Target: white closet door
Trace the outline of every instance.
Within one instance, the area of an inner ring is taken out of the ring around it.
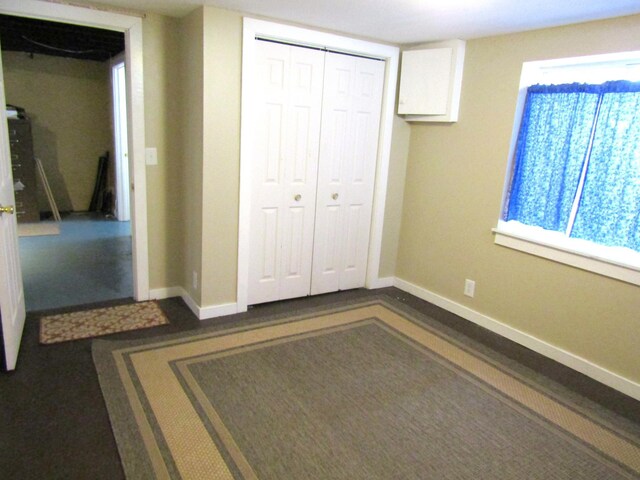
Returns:
[[[385,62],[327,52],[325,67],[320,154],[319,164],[311,293],[316,294],[364,286],[365,282],[377,154]]]
[[[321,51],[262,41],[256,41],[258,67],[256,71],[257,134],[252,171],[251,252],[248,303],[252,304],[309,295],[310,286],[319,144],[322,95],[324,55]]]

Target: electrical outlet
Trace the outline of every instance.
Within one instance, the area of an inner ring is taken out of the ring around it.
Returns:
[[[465,282],[464,291],[464,295],[468,296],[473,298],[475,293],[475,281],[466,278]]]
[[[198,273],[195,271],[193,271],[192,281],[192,285],[194,289],[197,289],[198,287]]]

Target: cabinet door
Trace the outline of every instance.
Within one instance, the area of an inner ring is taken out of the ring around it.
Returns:
[[[255,116],[257,134],[252,169],[251,251],[248,302],[252,304],[308,295],[310,290],[312,253],[320,130],[324,56],[321,51],[256,40],[258,64],[256,79],[256,102],[259,106]]]
[[[441,115],[446,114],[449,97],[451,64],[452,60],[452,48],[439,48],[425,50],[405,51],[402,55],[402,68],[401,75],[398,114]]]
[[[332,53],[326,53],[320,152],[311,293],[316,294],[364,286],[366,275],[378,143],[385,62]]]

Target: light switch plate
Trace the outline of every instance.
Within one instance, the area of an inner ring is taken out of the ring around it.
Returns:
[[[153,147],[152,147],[147,147],[145,150],[145,155],[146,165],[158,165],[157,148]]]

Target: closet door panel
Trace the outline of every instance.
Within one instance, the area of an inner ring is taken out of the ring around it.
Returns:
[[[291,57],[291,76],[289,106],[290,113],[288,125],[283,140],[288,149],[288,155],[284,164],[284,190],[283,209],[285,213],[282,242],[282,260],[279,299],[293,298],[308,295],[310,291],[315,210],[315,199],[317,180],[323,83],[324,53],[319,51],[300,47],[284,46],[289,49]]]
[[[385,63],[380,61],[337,54],[327,53],[325,64],[325,79],[318,178],[313,270],[311,292],[315,294],[364,286],[368,253],[374,183]],[[323,234],[327,230],[330,217],[336,226],[336,235],[331,239],[326,239]]]
[[[275,281],[278,272],[277,265],[278,252],[276,246],[276,242],[278,230],[278,208],[264,208],[260,211],[261,215],[257,220],[260,224],[260,229],[264,234],[262,239],[261,252],[262,263],[259,265],[260,271],[259,275],[262,282],[271,282]]]
[[[338,290],[343,263],[344,222],[345,180],[348,163],[353,154],[353,147],[350,124],[352,120],[351,92],[355,74],[354,57],[327,53],[325,61],[325,69],[320,147],[320,160],[318,174],[316,213],[316,225],[314,243],[311,294],[318,294]]]
[[[348,193],[345,208],[345,231],[352,235],[352,243],[345,246],[343,271],[341,272],[339,290],[362,287],[365,283],[368,257],[376,166],[377,162],[378,146],[385,63],[375,60],[355,58],[356,70],[354,89],[352,98],[354,115],[351,132],[354,145],[353,159],[350,163],[345,182]]]
[[[261,54],[258,66],[261,82],[256,82],[256,94],[260,101],[255,117],[257,138],[252,169],[252,191],[250,271],[249,303],[260,303],[279,295],[279,284],[281,256],[279,241],[282,228],[281,214],[282,164],[286,155],[282,139],[287,127],[288,103],[287,99],[289,64],[287,57],[272,49],[264,48],[258,42],[257,47]]]
[[[310,284],[319,144],[324,56],[323,52],[270,42],[256,41],[258,64],[256,79],[256,143],[253,157],[252,174],[251,250],[248,301],[252,304],[300,296],[309,294]]]
[[[317,212],[322,209],[321,219],[315,219],[320,221],[323,228],[316,228],[315,234],[313,260],[313,268],[311,290],[312,295],[335,291],[339,290],[339,281],[343,263],[343,248],[341,244],[344,240],[342,233],[343,227],[343,212],[340,204],[333,202],[323,202],[319,199]]]

